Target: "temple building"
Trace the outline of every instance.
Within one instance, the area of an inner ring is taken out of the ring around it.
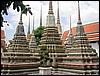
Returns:
[[[94,23],[90,23],[88,24],[82,25],[84,28],[84,30],[86,34],[90,45],[92,45],[93,48],[97,50],[96,51],[98,54],[99,57],[99,22],[92,22]],[[65,31],[62,36],[62,43],[66,45],[67,41],[68,43],[68,38],[69,30],[67,31]],[[72,30],[72,34],[75,35],[76,33],[76,27],[73,27]]]
[[[9,46],[6,53],[5,51],[3,55],[1,55],[1,75],[28,75],[32,73],[34,72],[32,71],[38,71],[37,67],[41,64],[40,63],[38,60],[40,59],[39,55],[35,53],[31,53],[27,44],[26,36],[24,32],[24,28],[22,20],[22,14],[21,12],[20,19],[19,23],[16,29],[16,31],[14,35],[14,38],[12,40],[12,45],[11,43],[10,48]]]
[[[75,39],[73,44],[69,53],[66,54],[66,57],[64,57],[60,58],[64,60],[63,61],[62,63],[58,63],[58,67],[62,69],[59,69],[63,72],[61,73],[66,73],[68,76],[67,72],[69,72],[71,76],[72,75],[99,75],[99,57],[98,57],[96,52],[93,52],[94,49],[92,48],[88,41],[88,39],[85,32],[83,27],[82,24],[80,14],[79,0],[78,2],[78,20],[76,30],[76,35],[74,36],[74,40]]]
[[[29,22],[28,27],[27,38],[27,42],[29,43],[31,38],[30,33],[30,15],[29,18]]]
[[[60,21],[59,10],[59,1],[57,1],[57,22],[58,32],[62,38],[62,29]]]

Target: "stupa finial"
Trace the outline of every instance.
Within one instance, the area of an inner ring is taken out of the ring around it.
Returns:
[[[77,24],[82,24],[80,15],[80,11],[79,0],[78,3],[78,20]]]
[[[71,23],[71,14],[70,17],[70,34],[72,34]]]
[[[57,24],[60,24],[60,20],[59,13],[59,1],[57,1]]]
[[[32,34],[34,34],[34,15],[33,18],[33,27]]]
[[[49,1],[49,10],[48,14],[53,14],[52,2],[53,1]]]
[[[19,24],[23,24],[22,19],[22,13],[21,11],[20,18]]]
[[[30,34],[30,15],[29,17],[29,21],[28,30],[28,34]]]

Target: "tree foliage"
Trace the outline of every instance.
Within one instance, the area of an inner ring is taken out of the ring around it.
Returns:
[[[27,6],[23,4],[23,1],[7,1],[1,0],[1,4],[2,2],[1,7],[1,27],[3,27],[2,22],[3,24],[4,19],[2,15],[8,15],[8,10],[12,3],[13,7],[13,10],[17,9],[17,12],[22,11],[24,11],[22,13],[27,15],[28,10],[29,12],[32,16],[32,13],[30,9],[28,8],[27,7]]]
[[[49,55],[48,49],[47,51],[46,49],[46,45],[42,46],[40,48],[40,57],[41,55],[40,62],[40,66],[45,67],[49,66],[47,63],[48,60],[50,60]]]
[[[94,49],[91,50],[95,53],[96,53],[96,50]]]
[[[37,45],[41,44],[40,43],[41,38],[44,31],[44,26],[42,26],[38,27],[38,28],[34,30],[35,37],[36,39]]]

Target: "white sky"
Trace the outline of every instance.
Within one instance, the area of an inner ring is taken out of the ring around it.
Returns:
[[[46,18],[48,13],[49,5],[49,1],[25,1],[23,2],[25,5],[29,4],[33,13],[33,15],[31,15],[28,13],[27,16],[23,14],[23,18],[22,19],[24,27],[25,34],[27,34],[28,28],[27,30],[28,26],[29,16],[30,15],[30,33],[32,32],[33,26],[32,28],[33,24],[33,17],[34,15],[34,23],[35,29],[40,26],[40,18],[41,4],[42,6],[42,25],[45,26],[46,24]],[[69,30],[69,19],[70,21],[69,17],[71,14],[71,21],[72,27],[78,26],[77,25],[77,16],[78,18],[77,13],[78,12],[77,7],[78,1],[59,1],[59,6],[60,20],[62,28],[62,30],[63,32],[67,30]],[[99,22],[99,1],[80,1],[80,6],[81,20],[83,25],[86,24],[95,22]],[[13,10],[12,5],[9,9],[8,14],[10,15],[4,16],[4,19],[8,21],[9,25],[10,26],[6,26],[6,24],[5,22],[4,24],[6,27],[6,29],[5,28],[5,27],[0,28],[5,30],[6,30],[6,37],[7,40],[12,40],[13,37],[15,33],[17,25],[18,25],[20,16],[20,12],[18,12],[15,10]],[[57,1],[52,1],[53,5],[53,10],[55,18],[55,22],[57,22]]]

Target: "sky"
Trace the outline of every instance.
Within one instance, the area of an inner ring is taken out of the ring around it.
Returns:
[[[34,18],[34,29],[38,28],[40,25],[40,17],[41,5],[42,7],[42,25],[45,26],[46,26],[46,21],[48,13],[49,5],[49,1],[23,1],[23,2],[26,6],[27,4],[30,5],[32,13],[34,14],[32,15],[31,16],[28,12],[27,15],[23,14],[22,19],[24,27],[25,34],[27,35],[28,29],[29,19],[29,15],[30,17],[30,33],[32,33],[33,25],[33,16]],[[59,7],[60,21],[62,29],[62,31],[63,33],[68,30],[69,30],[70,16],[71,14],[71,24],[72,26],[70,27],[75,27],[77,26],[78,16],[77,17],[78,12],[77,8],[78,6],[78,1],[59,1]],[[99,1],[81,1],[79,2],[80,4],[80,13],[82,24],[82,25],[96,22],[99,22]],[[12,40],[14,35],[16,31],[16,26],[17,28],[20,18],[20,12],[17,12],[17,10],[13,10],[12,4],[8,11],[8,15],[3,15],[5,21],[6,20],[8,22],[9,26],[7,26],[7,23],[3,23],[4,27],[1,27],[2,30],[6,30],[5,31],[6,38],[7,44],[9,40]],[[55,17],[55,24],[57,21],[57,1],[52,1],[54,15]]]

